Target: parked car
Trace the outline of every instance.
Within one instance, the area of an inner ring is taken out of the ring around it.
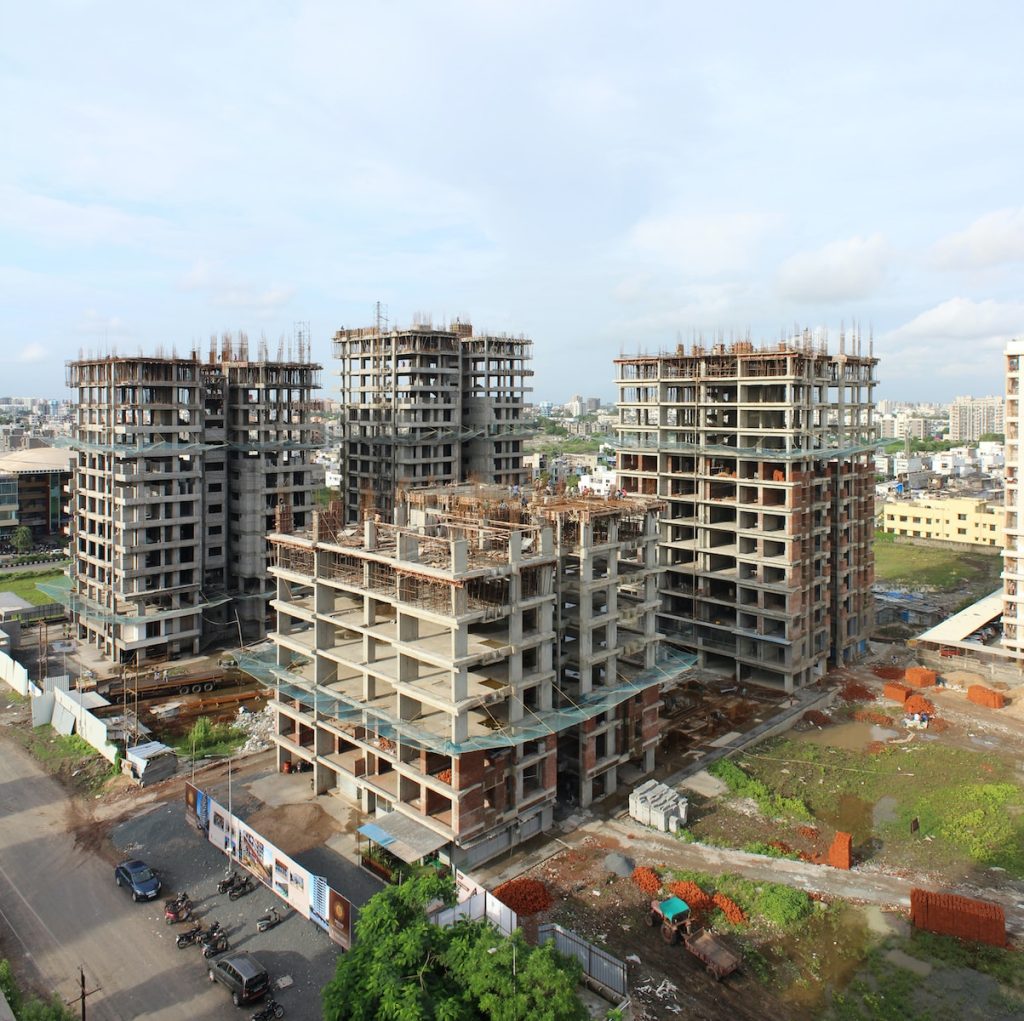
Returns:
[[[268,972],[250,952],[236,952],[225,955],[209,968],[209,978],[211,982],[219,982],[230,989],[235,1007],[256,1001],[264,997],[270,989],[270,978]]]
[[[118,865],[115,869],[114,876],[116,885],[129,888],[134,901],[151,900],[157,897],[161,888],[161,882],[157,873],[141,860],[128,860]]]

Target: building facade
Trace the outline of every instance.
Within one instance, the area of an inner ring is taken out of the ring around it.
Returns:
[[[62,535],[68,520],[64,490],[70,479],[71,454],[65,449],[41,446],[31,447],[0,455],[0,537],[9,539],[17,527],[24,526],[30,529],[34,539],[49,539]]]
[[[898,536],[961,543],[990,547],[1003,546],[1004,508],[984,501],[965,498],[950,498],[934,500],[897,501],[884,504],[881,511],[882,530]]]
[[[950,408],[949,421],[949,439],[956,441],[977,442],[986,434],[1004,434],[1004,401],[1002,397],[990,396],[981,398],[969,397],[957,397]]]
[[[471,324],[458,322],[439,329],[424,323],[405,329],[378,327],[338,331],[333,338],[334,355],[341,363],[339,372],[344,421],[341,495],[347,523],[375,515],[390,521],[398,491],[469,481],[510,486],[526,482],[522,451],[524,398],[530,391],[532,342],[522,337],[475,336]]]
[[[658,605],[657,500],[541,499],[527,504],[506,488],[466,485],[405,492],[393,526],[372,520],[346,529],[340,505],[314,511],[311,530],[299,531],[284,506],[271,542],[276,586],[275,660],[267,674],[276,691],[278,761],[312,763],[315,791],[348,797],[384,826],[397,816],[427,832],[459,864],[482,862],[551,826],[556,799],[583,805],[616,791],[622,769],[634,777],[652,770],[659,731],[660,684],[681,670],[686,661],[660,647],[655,618]]]
[[[619,399],[619,485],[623,491],[663,499],[667,506],[661,522],[661,556],[666,572],[662,588],[661,629],[670,641],[699,655],[701,665],[743,684],[753,683],[790,691],[817,679],[830,663],[845,663],[863,652],[872,623],[874,497],[873,356],[860,354],[856,337],[852,353],[829,354],[825,343],[807,334],[769,349],[758,349],[748,342],[617,359]]]
[[[70,497],[71,610],[80,636],[113,661],[139,663],[196,654],[210,640],[238,644],[264,635],[270,595],[266,535],[273,528],[274,508],[283,497],[292,504],[296,519],[304,522],[312,503],[309,420],[320,367],[309,362],[303,351],[296,360],[270,361],[262,344],[257,359],[250,359],[244,334],[236,341],[226,335],[205,362],[198,355],[82,359],[68,364],[68,385],[77,392],[77,415],[72,444],[75,451]]]
[[[1002,642],[1004,647],[1019,660],[1024,660],[1024,546],[1024,489],[1021,485],[1022,460],[1021,447],[1021,384],[1024,359],[1024,339],[1015,339],[1008,342],[1004,354],[1005,384],[1005,440],[1004,444],[1005,530],[1003,584]]]

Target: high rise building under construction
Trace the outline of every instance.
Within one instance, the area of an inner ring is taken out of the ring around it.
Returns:
[[[475,335],[471,324],[457,321],[443,328],[422,321],[408,328],[391,328],[380,322],[368,328],[338,330],[333,339],[334,356],[340,361],[340,399],[345,420],[341,456],[341,497],[347,523],[377,515],[390,522],[399,491],[468,481],[509,486],[521,486],[525,479],[522,453],[524,397],[530,390],[532,342],[524,337]]]
[[[619,484],[626,493],[657,497],[667,504],[661,520],[660,548],[664,573],[659,628],[674,645],[698,653],[700,666],[741,684],[758,684],[790,692],[817,679],[829,665],[847,663],[864,651],[872,625],[874,478],[873,391],[877,359],[861,350],[860,337],[841,336],[839,353],[829,353],[827,339],[807,333],[762,349],[747,341],[678,347],[674,352],[618,358]]]
[[[310,466],[312,393],[319,385],[320,366],[310,362],[307,340],[299,338],[297,354],[270,359],[264,341],[251,359],[246,337],[223,336],[219,346],[214,338],[206,362],[198,354],[82,358],[67,365],[67,383],[77,394],[73,470],[70,492],[71,576],[70,608],[79,636],[114,661],[139,664],[197,653],[208,639],[237,643],[264,635],[270,591],[266,534],[272,530],[276,504],[285,499],[300,524],[311,511],[313,482]]]

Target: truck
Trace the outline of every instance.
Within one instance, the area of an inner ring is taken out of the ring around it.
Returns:
[[[681,942],[687,951],[703,963],[708,973],[718,981],[736,971],[740,966],[741,958],[708,929],[695,924],[688,904],[678,896],[663,901],[651,900],[646,919],[648,926],[654,927],[660,924],[662,938],[672,946]]]
[[[198,694],[237,684],[248,677],[237,668],[227,668],[185,673],[174,675],[168,670],[157,669],[141,671],[137,674],[131,670],[124,676],[100,678],[81,679],[83,690],[94,691],[114,703],[132,701],[136,695],[141,699],[177,695]]]

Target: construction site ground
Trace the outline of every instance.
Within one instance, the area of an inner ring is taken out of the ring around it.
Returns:
[[[1024,955],[992,950],[985,959],[951,941],[910,933],[905,915],[912,886],[949,889],[1002,902],[1012,933],[1024,933],[1024,870],[1015,865],[1022,818],[1016,799],[1024,787],[1018,756],[1024,734],[1024,699],[1011,690],[1004,710],[983,709],[967,701],[962,689],[980,680],[958,660],[946,689],[927,689],[943,726],[910,733],[880,698],[884,681],[868,667],[849,668],[837,675],[848,696],[860,684],[869,697],[841,698],[834,677],[812,697],[837,693],[826,725],[799,724],[790,734],[740,751],[733,760],[783,794],[805,800],[814,818],[776,822],[699,770],[698,756],[810,703],[771,694],[752,701],[739,691],[722,691],[713,677],[678,694],[667,708],[677,736],[660,760],[659,773],[686,789],[692,808],[688,837],[708,841],[691,843],[638,826],[625,815],[625,791],[565,820],[555,832],[473,874],[492,889],[504,879],[525,873],[545,881],[555,897],[549,912],[523,920],[528,930],[544,919],[559,922],[628,962],[633,1017],[638,1021],[682,1016],[711,1019],[924,1018],[939,994],[946,998],[932,1016],[1006,1018],[1023,1017]],[[773,881],[815,895],[811,917],[783,930],[749,912],[750,922],[733,928],[716,915],[713,923],[745,958],[741,971],[718,984],[680,946],[669,946],[643,922],[648,898],[629,877],[614,877],[604,862],[612,850],[657,871],[666,882],[683,877],[729,893],[739,903]],[[196,781],[225,801],[230,768],[232,795],[264,833],[298,856],[331,846],[351,860],[356,819],[333,812],[337,798],[312,798],[307,777],[275,774],[264,755],[199,768]],[[8,695],[0,724],[7,739],[36,741],[36,757],[80,795],[68,824],[77,844],[113,859],[109,833],[121,821],[182,797],[181,777],[147,791],[90,771],[88,755],[77,758],[47,730],[30,731],[27,702]],[[998,786],[1012,838],[973,854],[922,811],[918,803],[946,786]],[[742,846],[776,840],[798,853],[817,854],[843,825],[855,832],[855,868],[846,872],[804,861],[744,852]],[[918,812],[923,828],[913,839],[899,832],[909,807]],[[852,718],[861,712],[882,713],[893,722],[881,734],[878,723]]]
[[[558,921],[628,962],[634,1018],[758,1018],[1018,1018],[1024,1016],[1024,955],[910,931],[907,915],[912,887],[952,891],[1002,903],[1012,938],[1024,938],[1024,774],[1018,754],[1024,734],[1024,691],[1001,712],[968,703],[964,689],[982,679],[963,669],[950,671],[947,688],[926,690],[943,723],[926,731],[907,730],[902,715],[882,700],[883,680],[867,666],[846,669],[838,675],[848,697],[837,696],[826,725],[800,724],[790,733],[741,752],[734,760],[777,792],[807,802],[810,820],[767,818],[752,801],[735,797],[716,779],[702,772],[680,781],[691,802],[691,822],[684,840],[637,825],[622,811],[607,819],[607,801],[580,826],[560,834],[558,848],[541,844],[519,860],[493,864],[482,877],[489,887],[522,873],[546,882],[555,898],[551,909],[528,922]],[[715,984],[697,960],[643,924],[649,897],[629,878],[610,873],[604,859],[611,852],[623,853],[636,865],[652,868],[665,882],[686,878],[756,904],[758,889],[775,882],[809,893],[816,903],[811,917],[783,930],[750,912],[747,924],[733,927],[717,914],[714,925],[745,959],[740,973]],[[843,871],[795,858],[821,856],[839,828],[854,832],[854,869]],[[774,858],[740,849],[774,841],[794,857]],[[885,713],[889,726],[852,719],[863,712]],[[918,817],[921,828],[911,836],[910,817]]]

